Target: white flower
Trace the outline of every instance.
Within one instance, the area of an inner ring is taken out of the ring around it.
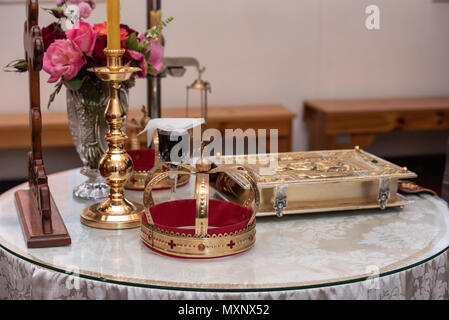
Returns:
[[[69,19],[73,21],[74,20],[79,20],[79,9],[77,5],[75,5],[71,4],[73,5],[68,5],[64,12],[65,16],[69,18]]]

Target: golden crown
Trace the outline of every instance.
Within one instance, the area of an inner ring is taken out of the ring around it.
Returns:
[[[142,217],[141,230],[141,239],[146,246],[155,251],[166,255],[184,258],[214,258],[237,254],[245,251],[251,248],[255,242],[256,226],[255,219],[260,197],[255,178],[252,170],[240,165],[221,165],[212,169],[210,164],[202,162],[194,166],[177,163],[168,163],[179,167],[177,171],[163,172],[153,177],[146,185],[144,195],[145,213]],[[247,198],[240,204],[219,200],[209,199],[210,186],[209,181],[211,175],[219,172],[230,172],[249,183],[250,189]],[[195,193],[195,199],[187,199],[164,202],[155,205],[152,194],[153,188],[170,175],[192,175],[196,176]]]

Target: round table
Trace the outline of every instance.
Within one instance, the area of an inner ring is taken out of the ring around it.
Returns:
[[[93,202],[76,200],[72,195],[73,187],[86,179],[76,169],[50,175],[49,180],[52,193],[72,239],[71,246],[47,248],[28,249],[24,240],[14,199],[14,191],[28,187],[24,184],[8,191],[0,196],[0,298],[27,299],[266,299],[448,299],[449,267],[449,213],[446,202],[437,197],[428,195],[408,196],[415,203],[402,209],[366,210],[318,213],[283,217],[266,217],[257,219],[257,238],[255,246],[248,252],[230,257],[207,260],[176,259],[152,252],[142,244],[139,237],[140,229],[118,230],[103,230],[87,227],[80,223],[79,212]],[[193,182],[177,190],[177,198],[192,197]],[[126,192],[130,200],[142,202],[142,192]],[[155,196],[160,200],[167,196],[167,191],[158,191]]]

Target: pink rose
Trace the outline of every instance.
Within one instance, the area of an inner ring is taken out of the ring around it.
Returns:
[[[78,46],[81,51],[85,53],[89,56],[91,55],[94,49],[96,40],[98,34],[88,22],[79,21],[75,23],[73,28],[66,31],[66,35],[68,39],[69,39]]]
[[[164,47],[156,40],[150,39],[151,46],[147,47],[147,50],[151,51],[149,59],[149,63],[150,63],[152,67],[159,71],[162,69],[163,63],[162,58],[163,60],[164,52]],[[154,75],[156,73],[149,73]]]
[[[143,69],[137,75],[142,78],[146,76],[147,70],[147,65],[145,57],[142,53],[132,50],[127,50],[127,54],[131,57],[130,58],[136,61],[141,69]]]
[[[70,80],[74,78],[82,67],[87,63],[84,56],[80,49],[69,40],[59,39],[52,43],[44,54],[43,63],[43,69],[52,76],[48,80],[49,83],[53,83],[57,81],[62,77],[66,80]]]
[[[80,2],[82,3],[78,4],[79,14],[81,18],[86,19],[91,15],[92,9],[90,5],[85,2]]]

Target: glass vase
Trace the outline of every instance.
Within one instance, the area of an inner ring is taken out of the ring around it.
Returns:
[[[107,197],[109,193],[109,187],[100,174],[98,168],[99,161],[108,148],[107,143],[104,138],[109,129],[106,121],[104,117],[104,113],[109,97],[109,91],[106,86],[100,93],[100,98],[97,102],[87,99],[78,91],[74,91],[67,89],[67,111],[70,130],[73,142],[82,162],[83,166],[80,172],[87,177],[86,181],[74,188],[73,193],[74,197],[87,200],[99,200]],[[128,90],[123,87],[120,91],[120,99],[126,113],[128,112]],[[126,130],[126,122],[124,122],[122,130]]]

